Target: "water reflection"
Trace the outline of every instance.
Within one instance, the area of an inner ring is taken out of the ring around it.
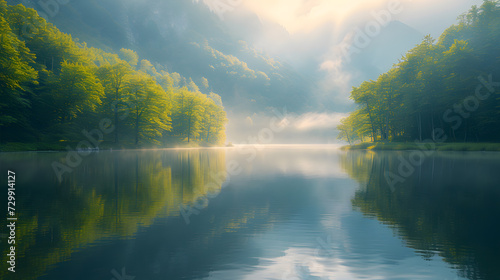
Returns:
[[[384,172],[397,170],[399,153],[340,152],[331,148],[307,149],[281,147],[257,150],[254,157],[248,151],[236,149],[203,150],[102,152],[89,157],[60,184],[56,179],[50,164],[65,154],[0,154],[1,168],[12,168],[18,172],[19,206],[18,249],[19,271],[13,276],[0,272],[1,279],[110,279],[123,268],[136,279],[279,279],[495,279],[499,243],[494,239],[499,234],[497,225],[500,177],[500,155],[446,153],[433,155],[403,183],[391,188],[385,181]],[[186,224],[180,210],[182,206],[201,205]],[[236,174],[224,173],[229,163],[236,163],[242,170]],[[2,252],[7,249],[2,241]]]
[[[355,193],[352,204],[368,217],[374,218],[394,228],[398,235],[404,239],[406,246],[413,248],[425,259],[429,260],[437,255],[460,270],[460,275],[468,279],[497,279],[500,272],[498,268],[500,244],[500,227],[497,221],[500,216],[500,177],[498,171],[500,167],[500,158],[498,154],[482,153],[438,153],[426,159],[423,165],[415,167],[413,174],[402,183],[392,187],[385,178],[386,171],[397,174],[400,163],[399,155],[407,159],[410,153],[386,152],[379,153],[363,152],[350,152],[342,155],[342,165],[345,171],[363,187]]]
[[[17,234],[17,263],[18,271],[14,274],[1,270],[0,279],[35,279],[44,273],[52,265],[69,260],[73,252],[111,240],[131,238],[142,228],[150,226],[157,217],[179,216],[179,206],[183,203],[191,203],[201,196],[221,190],[207,189],[211,174],[225,170],[225,152],[218,150],[194,150],[196,151],[132,152],[103,152],[88,158],[70,174],[65,176],[62,183],[58,182],[51,167],[52,162],[66,154],[38,154],[34,153],[6,154],[1,155],[2,169],[7,168],[17,171],[17,194],[18,206],[16,210],[18,219]],[[1,242],[2,253],[7,251],[6,242]],[[6,253],[2,257],[2,263],[6,263]]]

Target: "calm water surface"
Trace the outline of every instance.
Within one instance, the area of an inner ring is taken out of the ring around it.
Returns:
[[[88,156],[59,182],[50,164],[65,157],[65,153],[20,153],[0,154],[0,168],[3,175],[9,169],[16,171],[17,252],[16,273],[7,272],[6,258],[7,248],[6,230],[1,231],[2,267],[0,279],[89,280],[226,279],[500,279],[500,225],[500,153],[435,153],[427,157],[421,166],[400,167],[408,158],[411,152],[343,152],[330,148],[275,147],[262,149],[254,153],[253,149],[222,149],[100,152]],[[390,184],[386,178],[398,178],[397,184]],[[0,196],[6,207],[6,190]]]

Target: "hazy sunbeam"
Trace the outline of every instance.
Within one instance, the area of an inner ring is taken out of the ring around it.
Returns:
[[[384,2],[383,0],[354,0],[350,1],[338,0],[257,0],[253,1],[245,1],[245,6],[263,18],[276,22],[285,28],[289,33],[304,32],[310,31],[322,25],[327,22],[339,23],[358,9],[362,8],[366,8],[367,5],[374,6]]]

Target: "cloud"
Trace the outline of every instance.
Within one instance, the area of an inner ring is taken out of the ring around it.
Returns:
[[[241,144],[254,143],[262,132],[271,129],[273,133],[272,141],[264,144],[319,144],[336,143],[337,131],[336,127],[340,124],[341,119],[348,116],[348,114],[339,112],[309,112],[301,114],[297,114],[289,112],[279,116],[276,115],[271,112],[260,112],[249,115],[245,113],[237,112],[228,112],[229,122],[227,126],[227,136],[228,140],[235,144]]]
[[[284,27],[291,33],[304,32],[308,32],[323,25],[328,22],[333,23],[338,23],[362,7],[373,6],[385,2],[384,0],[353,0],[349,1],[341,0],[253,0],[244,2],[245,7],[259,15],[262,18],[276,22]]]
[[[456,19],[457,15],[464,12],[472,5],[479,5],[483,2],[480,0],[443,0],[439,1],[431,0],[421,0],[417,1],[409,0],[352,0],[348,1],[342,0],[247,0],[243,2],[245,8],[254,12],[262,18],[276,22],[284,27],[291,33],[304,32],[308,32],[327,23],[331,23],[339,26],[354,19],[365,18],[373,11],[387,8],[390,3],[400,3],[405,11],[400,20],[405,18],[408,19],[408,24],[413,23],[419,26],[433,28],[428,24],[439,22],[439,25],[448,26]]]
[[[356,107],[349,98],[353,86],[357,86],[363,81],[376,78],[383,72],[387,71],[398,58],[421,40],[420,35],[430,34],[436,38],[448,27],[456,22],[457,16],[465,12],[473,5],[480,5],[483,0],[350,0],[209,0],[211,1],[236,2],[240,4],[232,11],[228,11],[223,22],[252,46],[288,63],[298,71],[315,81],[305,94],[319,106],[309,109],[313,112],[293,117],[293,122],[282,132],[275,134],[275,143],[323,143],[336,137],[335,128],[345,112],[352,111]],[[234,142],[245,141],[248,137],[257,135],[260,128],[269,127],[269,114],[250,115],[250,119],[246,119],[249,113],[235,113],[229,118],[228,135]],[[379,32],[369,38],[369,43],[365,46],[355,39],[360,30],[366,30],[371,22],[377,19],[375,15],[387,10],[390,2],[401,3],[402,12],[391,14],[391,24],[382,25]],[[355,53],[346,60],[344,45],[351,46],[357,42]]]
[[[331,98],[338,104],[347,104],[351,103],[349,100],[350,93],[352,85],[352,81],[353,73],[344,69],[344,62],[342,57],[338,55],[338,51],[334,51],[333,54],[328,54],[323,63],[322,63],[319,68],[325,76],[318,84],[321,92],[336,92],[337,94]]]
[[[336,126],[340,124],[340,119],[347,117],[347,114],[341,113],[305,113],[291,120],[292,127],[300,131],[306,131],[320,129],[332,129],[336,128]]]

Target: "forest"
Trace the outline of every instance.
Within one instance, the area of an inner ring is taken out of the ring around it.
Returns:
[[[208,79],[203,79],[199,86],[190,78],[185,78],[161,65],[140,58],[135,51],[123,48],[117,51],[94,48],[63,32],[40,16],[35,10],[21,5],[8,5],[5,0],[0,1],[0,146],[11,145],[15,143],[31,143],[38,147],[62,147],[85,139],[85,134],[104,125],[108,131],[103,135],[104,145],[112,147],[167,146],[181,144],[220,145],[225,143],[225,126],[227,119],[221,97],[212,91]]]
[[[498,93],[500,89],[500,11],[499,2],[487,0],[480,7],[474,6],[466,13],[460,16],[457,23],[444,31],[437,41],[430,36],[426,36],[422,42],[409,51],[387,72],[381,75],[375,80],[366,81],[357,87],[353,87],[350,98],[358,105],[358,109],[342,120],[337,129],[341,132],[337,137],[350,143],[369,141],[387,141],[398,142],[431,140],[437,142],[500,142],[500,132],[497,128],[500,124],[500,97]]]

